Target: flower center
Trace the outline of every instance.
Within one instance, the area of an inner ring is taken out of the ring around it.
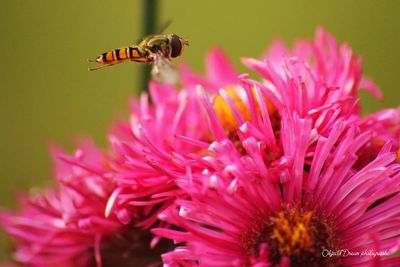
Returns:
[[[266,261],[274,264],[279,264],[283,258],[289,258],[291,267],[298,266],[338,266],[337,257],[323,257],[322,250],[326,249],[334,251],[338,248],[338,241],[331,225],[328,220],[320,218],[311,211],[300,211],[296,208],[287,208],[275,215],[270,216],[266,222],[264,216],[259,216],[264,218],[264,221],[257,220],[257,225],[244,235],[244,248],[250,258],[250,262],[259,261],[262,253],[259,248],[266,245],[268,249]]]
[[[271,241],[277,245],[276,248],[280,255],[290,255],[299,256],[303,252],[312,252],[314,247],[313,235],[315,231],[314,226],[311,224],[312,212],[306,212],[301,215],[297,213],[293,212],[287,213],[281,212],[275,217],[271,217],[270,219],[273,226],[271,235],[270,236]]]

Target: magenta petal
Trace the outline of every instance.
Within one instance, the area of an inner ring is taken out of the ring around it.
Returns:
[[[207,78],[213,83],[217,86],[221,88],[224,86],[232,84],[238,84],[239,82],[238,75],[235,70],[232,64],[229,60],[227,56],[221,48],[215,47],[209,51],[206,57],[207,74]]]

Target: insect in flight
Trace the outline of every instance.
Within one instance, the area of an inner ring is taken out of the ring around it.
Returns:
[[[175,58],[181,55],[185,46],[190,44],[189,42],[175,34],[167,34],[160,33],[145,37],[138,45],[134,45],[127,47],[108,51],[100,55],[94,60],[88,60],[91,62],[96,62],[102,65],[94,68],[89,68],[90,71],[97,70],[109,66],[125,62],[132,61],[153,64],[153,69],[152,71],[153,75],[159,75],[162,69],[174,69],[170,63],[170,58]],[[169,24],[169,21],[163,28],[165,29]]]

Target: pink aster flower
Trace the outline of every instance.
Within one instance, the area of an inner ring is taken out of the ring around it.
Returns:
[[[113,189],[110,173],[104,154],[87,141],[82,141],[74,156],[69,156],[57,148],[53,148],[53,154],[55,162],[54,172],[57,179],[57,188],[47,190],[42,193],[30,196],[24,196],[20,198],[20,210],[15,213],[5,212],[1,213],[1,223],[9,235],[13,237],[17,249],[13,259],[24,266],[36,266],[41,267],[52,266],[126,266],[122,264],[144,263],[155,259],[150,257],[151,253],[145,240],[149,240],[149,235],[134,228],[123,227],[119,221],[122,214],[117,214],[105,219],[104,214],[107,201]]]
[[[190,168],[185,178],[177,179],[177,184],[189,197],[179,199],[158,217],[181,230],[160,228],[152,229],[154,233],[180,244],[173,252],[162,255],[166,266],[395,266],[400,263],[400,257],[394,256],[400,245],[399,223],[400,211],[396,208],[400,201],[400,178],[397,154],[399,136],[396,112],[382,112],[361,120],[359,101],[356,94],[362,85],[379,97],[377,88],[363,77],[361,71],[361,61],[356,59],[348,45],[337,45],[333,37],[319,30],[315,42],[301,42],[292,53],[279,62],[276,55],[265,61],[245,59],[244,63],[264,77],[262,82],[251,80],[246,76],[241,77],[241,86],[228,86],[210,98],[207,90],[199,89],[199,98],[207,115],[214,141],[209,147],[209,153],[205,156],[196,158],[195,168]],[[368,146],[376,140],[383,141],[372,158],[361,160],[369,151]],[[394,126],[389,129],[379,129],[379,124]],[[336,253],[352,253],[359,256],[333,255]]]
[[[209,148],[216,155],[203,161],[204,170],[201,174],[195,173],[181,183],[181,188],[189,192],[191,199],[177,200],[175,206],[164,212],[160,217],[183,230],[153,229],[154,233],[183,244],[163,256],[166,266],[392,266],[400,263],[400,257],[388,257],[399,250],[400,240],[399,228],[400,212],[397,207],[400,203],[400,165],[396,163],[396,153],[391,152],[390,141],[384,145],[375,159],[359,171],[352,168],[357,160],[357,152],[372,138],[369,132],[362,133],[356,125],[345,125],[343,118],[336,121],[329,136],[318,135],[312,128],[312,121],[309,117],[301,118],[297,113],[286,110],[282,115],[280,139],[284,155],[270,164],[266,164],[268,155],[263,142],[249,136],[241,142],[247,154],[243,155],[229,139],[213,143]],[[338,253],[343,250],[347,253],[371,253],[364,256],[333,256],[329,253]],[[314,142],[317,146],[315,151],[308,149]],[[372,252],[388,256],[372,256]]]

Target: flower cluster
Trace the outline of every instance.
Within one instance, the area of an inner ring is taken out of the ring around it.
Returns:
[[[207,72],[205,76],[194,73],[185,65],[181,65],[181,86],[176,86],[150,82],[149,93],[131,101],[130,122],[116,122],[109,133],[110,148],[103,153],[87,141],[81,143],[74,157],[54,148],[56,187],[38,195],[21,197],[21,209],[14,213],[3,211],[0,220],[5,230],[15,241],[16,250],[14,257],[16,264],[24,266],[158,266],[162,264],[167,267],[192,266],[251,266],[256,267],[281,266],[400,266],[400,108],[388,109],[363,117],[357,91],[366,89],[379,99],[383,94],[362,72],[362,62],[346,44],[338,44],[332,35],[319,28],[314,41],[299,41],[291,50],[278,41],[259,59],[243,58],[242,63],[260,77],[254,78],[247,74],[239,75],[221,49],[215,47],[207,56]]]

